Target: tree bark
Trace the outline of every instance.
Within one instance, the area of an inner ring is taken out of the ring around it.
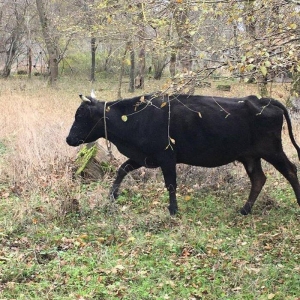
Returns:
[[[190,33],[189,34],[190,29],[189,22],[189,8],[188,4],[178,4],[175,8],[174,14],[176,30],[179,38],[179,41],[177,46],[178,50],[178,61],[180,65],[182,72],[187,72],[191,71],[192,63],[191,55],[190,53],[193,39]]]
[[[28,47],[28,78],[31,78],[32,72],[32,51],[31,47]]]
[[[123,75],[124,75],[125,61],[129,45],[129,42],[127,42],[124,53],[123,54],[121,62],[121,66],[120,71],[119,78],[118,91],[117,96],[120,100],[122,98],[122,94],[121,91]]]
[[[137,75],[135,81],[135,88],[137,88],[144,89],[145,71],[145,26],[143,20],[143,4],[138,2],[137,6],[139,10],[139,32],[138,30],[139,46],[140,48],[138,56],[138,62]]]
[[[10,76],[12,65],[16,54],[17,48],[17,35],[13,33],[11,37],[11,41],[9,49],[6,52],[6,59],[4,68],[3,68],[1,76],[4,78],[6,78]]]
[[[190,8],[190,4],[185,2],[186,3],[179,2],[177,1],[174,5],[174,13],[175,25],[179,40],[177,46],[177,59],[180,69],[180,70],[183,75],[183,80],[177,86],[177,91],[180,93],[193,94],[195,90],[195,80],[191,72],[192,70],[192,63],[191,50],[193,42],[193,38],[190,32],[190,22],[189,18]]]
[[[96,39],[97,38],[93,37],[91,39],[91,75],[90,79],[93,83],[95,80],[95,75],[96,59],[96,50],[97,48],[96,43]]]
[[[49,58],[50,81],[50,85],[54,85],[58,78],[58,65],[59,61],[58,56],[58,51],[57,46],[51,36],[49,25],[49,20],[48,20],[44,5],[43,0],[36,0],[37,11],[38,11],[39,16],[43,35],[47,50]]]
[[[176,53],[177,52],[173,51],[172,50],[170,60],[170,64],[169,69],[171,77],[174,78],[176,73]]]
[[[129,92],[134,92],[135,88],[135,54],[133,46],[133,42],[131,41],[129,42],[128,43],[128,47],[130,55],[130,72],[129,77],[130,75],[129,88]]]

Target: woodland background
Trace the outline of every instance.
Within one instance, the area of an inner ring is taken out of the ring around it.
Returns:
[[[90,80],[95,81],[100,74],[112,74],[118,77],[121,85],[123,75],[130,75],[129,91],[144,87],[144,81],[147,74],[158,80],[164,74],[170,78],[177,92],[193,93],[195,85],[200,84],[210,76],[224,74],[233,78],[239,78],[245,82],[257,82],[259,87],[258,95],[267,95],[267,83],[281,80],[288,77],[293,82],[291,93],[298,95],[299,73],[300,2],[295,0],[217,0],[201,1],[193,0],[119,1],[73,0],[65,2],[51,0],[2,0],[0,6],[0,58],[1,76],[7,78],[14,71],[30,76],[43,74],[48,75],[51,84],[64,74],[89,73]]]

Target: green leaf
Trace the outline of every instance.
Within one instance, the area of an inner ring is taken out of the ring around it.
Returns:
[[[249,71],[253,70],[256,66],[253,64],[249,64],[247,67],[247,68]]]
[[[265,66],[261,66],[260,69],[262,74],[265,76],[267,75],[267,68]]]
[[[270,67],[271,66],[271,62],[267,60],[267,61],[264,62],[264,64],[266,67]]]

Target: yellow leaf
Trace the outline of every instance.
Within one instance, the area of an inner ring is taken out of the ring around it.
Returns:
[[[294,30],[297,28],[297,24],[293,23],[289,25],[290,28]]]
[[[167,102],[163,102],[160,107],[162,108],[167,105]]]
[[[136,238],[132,236],[128,238],[127,237],[127,242],[133,242],[135,239]]]
[[[198,112],[199,117],[202,118],[202,116],[200,112]]]
[[[172,138],[170,138],[171,143],[175,144],[175,140]]]
[[[145,99],[144,96],[141,96],[140,101],[143,103],[145,103]]]
[[[190,201],[191,200],[191,196],[185,196],[184,200],[186,201]]]
[[[129,119],[128,118],[126,115],[122,115],[121,119],[123,119],[121,120],[125,122]]]
[[[266,299],[270,300],[273,299],[276,295],[272,293],[270,294],[268,294],[268,298]]]

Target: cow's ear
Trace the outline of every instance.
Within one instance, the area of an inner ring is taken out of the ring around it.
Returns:
[[[79,96],[83,102],[90,102],[92,101],[83,95],[81,93]]]
[[[96,96],[93,88],[91,91],[91,97],[95,99],[96,99]]]

